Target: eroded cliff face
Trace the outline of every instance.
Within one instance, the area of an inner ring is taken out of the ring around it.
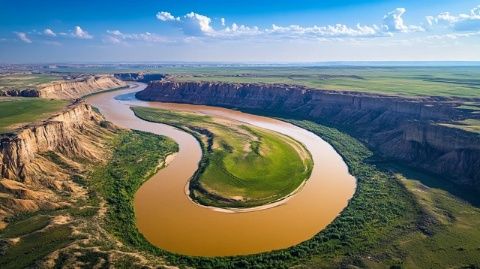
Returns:
[[[85,194],[85,190],[72,180],[73,174],[79,174],[86,169],[89,164],[103,162],[108,151],[106,145],[108,138],[113,135],[115,128],[105,123],[102,116],[94,111],[92,107],[82,102],[75,102],[62,112],[42,122],[26,126],[9,135],[0,136],[0,196],[1,200],[0,207],[0,229],[2,219],[10,215],[42,209],[50,209],[65,206],[65,199],[61,194],[70,194],[72,201]]]
[[[455,102],[442,102],[433,98],[413,99],[398,97],[367,94],[309,89],[304,87],[287,85],[253,84],[160,81],[153,82],[144,90],[136,94],[138,98],[143,100],[199,104],[220,106],[272,113],[278,115],[282,114],[320,122],[335,126],[344,130],[368,144],[385,158],[399,161],[446,177],[458,183],[470,185],[480,190],[480,135],[457,129],[449,128],[435,123],[460,119],[466,115],[460,110],[455,108]]]
[[[34,89],[16,89],[1,91],[0,96],[8,96],[36,97],[58,99],[75,99],[83,96],[102,91],[119,88],[128,86],[126,83],[110,75],[97,75],[95,76],[86,76],[70,80],[57,81],[40,85]]]
[[[128,84],[110,75],[100,75],[98,76],[89,76],[69,81],[54,82],[40,85],[38,88],[39,93],[39,97],[45,98],[66,99],[73,99],[77,98],[94,93],[107,90],[124,87]]]

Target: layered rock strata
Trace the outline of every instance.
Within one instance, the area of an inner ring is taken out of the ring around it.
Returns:
[[[13,89],[0,91],[0,96],[11,96],[32,97],[36,97],[58,99],[75,99],[87,95],[107,90],[126,87],[126,83],[110,75],[96,75],[94,76],[83,76],[79,78],[68,80],[57,81],[39,85],[38,87],[29,89]]]
[[[49,209],[63,206],[64,200],[61,195],[70,194],[72,200],[83,195],[85,191],[73,180],[74,176],[79,178],[88,165],[94,163],[102,163],[108,151],[106,144],[109,137],[113,135],[115,128],[105,123],[103,117],[92,109],[92,107],[79,101],[74,103],[61,112],[44,121],[25,126],[13,133],[2,135],[0,139],[0,221],[7,216],[24,211],[34,211],[40,209]]]

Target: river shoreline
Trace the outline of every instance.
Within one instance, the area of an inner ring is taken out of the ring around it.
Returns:
[[[144,83],[135,88],[100,94],[87,98],[87,102],[97,107],[108,120],[122,127],[141,130],[171,137],[180,145],[180,151],[167,167],[161,170],[141,186],[135,195],[134,203],[137,226],[140,232],[153,244],[168,251],[181,254],[199,256],[225,256],[251,254],[289,247],[309,239],[322,230],[337,217],[347,205],[355,190],[355,178],[348,173],[348,168],[336,151],[328,144],[317,136],[303,129],[277,120],[214,107],[196,106],[150,102],[142,102],[130,96],[145,87]],[[198,167],[201,156],[200,146],[194,137],[173,127],[144,121],[136,117],[128,107],[132,105],[173,109],[201,111],[203,113],[230,117],[288,135],[303,143],[311,153],[315,164],[310,178],[296,194],[282,200],[280,205],[250,212],[223,212],[199,206],[188,199],[184,188]]]

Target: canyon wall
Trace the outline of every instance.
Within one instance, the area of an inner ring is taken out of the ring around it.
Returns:
[[[434,98],[425,98],[417,99],[349,92],[331,91],[311,89],[299,86],[266,84],[193,82],[157,81],[152,83],[144,90],[136,94],[138,98],[144,100],[198,104],[228,107],[277,115],[284,115],[321,122],[341,129],[363,141],[384,158],[397,161],[438,174],[460,184],[471,185],[480,191],[480,135],[453,128],[443,126],[436,123],[462,119],[465,115],[463,111],[455,108],[455,102],[444,102]]]
[[[42,84],[32,89],[15,89],[0,91],[0,96],[11,96],[36,97],[58,99],[75,99],[83,96],[102,91],[119,88],[128,86],[126,83],[110,75],[98,75],[94,76],[86,76],[70,80],[57,81],[49,83]]]
[[[109,137],[113,135],[115,128],[105,122],[102,116],[94,111],[92,107],[82,102],[75,102],[60,113],[51,117],[45,121],[25,126],[13,133],[0,135],[0,230],[2,226],[2,220],[7,216],[24,212],[61,207],[65,199],[61,196],[69,193],[72,200],[79,196],[84,195],[85,191],[76,183],[72,179],[73,174],[81,176],[87,165],[94,163],[101,163],[105,160],[108,149],[105,144]]]

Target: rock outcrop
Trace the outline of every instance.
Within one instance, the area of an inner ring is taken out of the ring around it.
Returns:
[[[309,89],[305,87],[287,85],[192,82],[159,81],[153,82],[144,90],[136,94],[138,98],[144,100],[185,103],[220,106],[280,115],[286,115],[320,122],[338,127],[363,141],[383,157],[394,160],[441,175],[461,184],[470,185],[480,190],[480,135],[440,125],[438,123],[461,119],[466,116],[464,111],[454,108],[458,105],[453,100],[443,101],[438,98],[425,98],[417,99],[359,93]]]
[[[85,76],[70,80],[57,81],[39,85],[39,86],[33,89],[13,89],[0,91],[0,96],[11,96],[36,97],[58,99],[75,99],[83,96],[102,91],[119,88],[128,86],[126,83],[110,75],[97,75],[93,76]]]
[[[0,136],[0,204],[0,222],[6,216],[23,211],[34,211],[40,209],[48,209],[62,206],[61,194],[69,193],[72,200],[86,192],[71,179],[74,174],[80,175],[89,163],[102,163],[108,151],[105,146],[107,138],[113,135],[114,127],[105,128],[103,117],[92,109],[92,107],[82,102],[78,101],[68,107],[62,112],[42,122],[25,126],[13,133]],[[23,204],[26,208],[21,209]]]

